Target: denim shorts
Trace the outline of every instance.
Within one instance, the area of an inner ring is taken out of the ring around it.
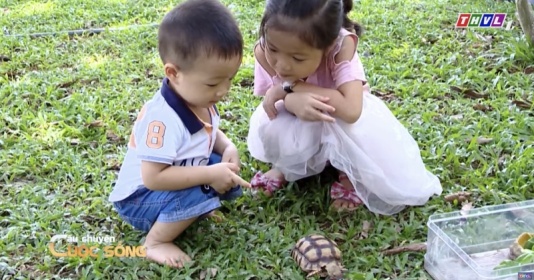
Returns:
[[[240,186],[236,186],[224,194],[218,194],[211,186],[203,185],[180,190],[172,191],[152,191],[143,186],[124,200],[112,203],[122,219],[135,228],[144,232],[148,232],[156,221],[167,223],[171,223],[189,219],[206,214],[220,207],[221,205],[220,200],[234,200],[242,195],[242,190]],[[215,164],[221,162],[221,156],[215,153],[210,156],[208,165]]]

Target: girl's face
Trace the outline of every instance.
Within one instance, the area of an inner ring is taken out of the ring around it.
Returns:
[[[267,61],[279,77],[284,81],[293,82],[300,79],[306,78],[317,70],[323,58],[323,50],[317,49],[304,42],[296,36],[289,32],[279,31],[271,28],[266,30],[265,39],[265,52]]]

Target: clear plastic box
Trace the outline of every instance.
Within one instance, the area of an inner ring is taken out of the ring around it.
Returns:
[[[508,259],[509,248],[520,234],[524,232],[534,232],[534,200],[472,209],[467,212],[459,211],[448,213],[431,215],[427,224],[428,228],[427,250],[424,263],[426,271],[436,280],[514,280],[518,279],[519,272],[534,272],[534,263],[510,267],[495,269],[502,261]]]

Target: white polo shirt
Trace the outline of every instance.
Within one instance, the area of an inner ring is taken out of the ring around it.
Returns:
[[[143,185],[143,181],[141,177],[141,160],[149,161],[178,166],[206,166],[213,149],[220,120],[219,114],[215,106],[209,109],[211,120],[211,125],[203,122],[189,109],[183,100],[168,86],[168,79],[165,78],[160,89],[142,108],[135,122],[128,146],[127,152],[119,173],[115,186],[109,197],[109,201],[113,202],[123,200],[133,193]]]

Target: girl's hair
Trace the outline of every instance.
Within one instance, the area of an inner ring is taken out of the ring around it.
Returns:
[[[271,28],[296,34],[301,40],[318,49],[325,49],[332,45],[332,44],[338,36],[339,32],[342,27],[361,36],[363,29],[361,25],[349,19],[348,14],[353,8],[353,0],[268,0],[266,6],[260,26],[260,36],[265,37],[266,30]]]

